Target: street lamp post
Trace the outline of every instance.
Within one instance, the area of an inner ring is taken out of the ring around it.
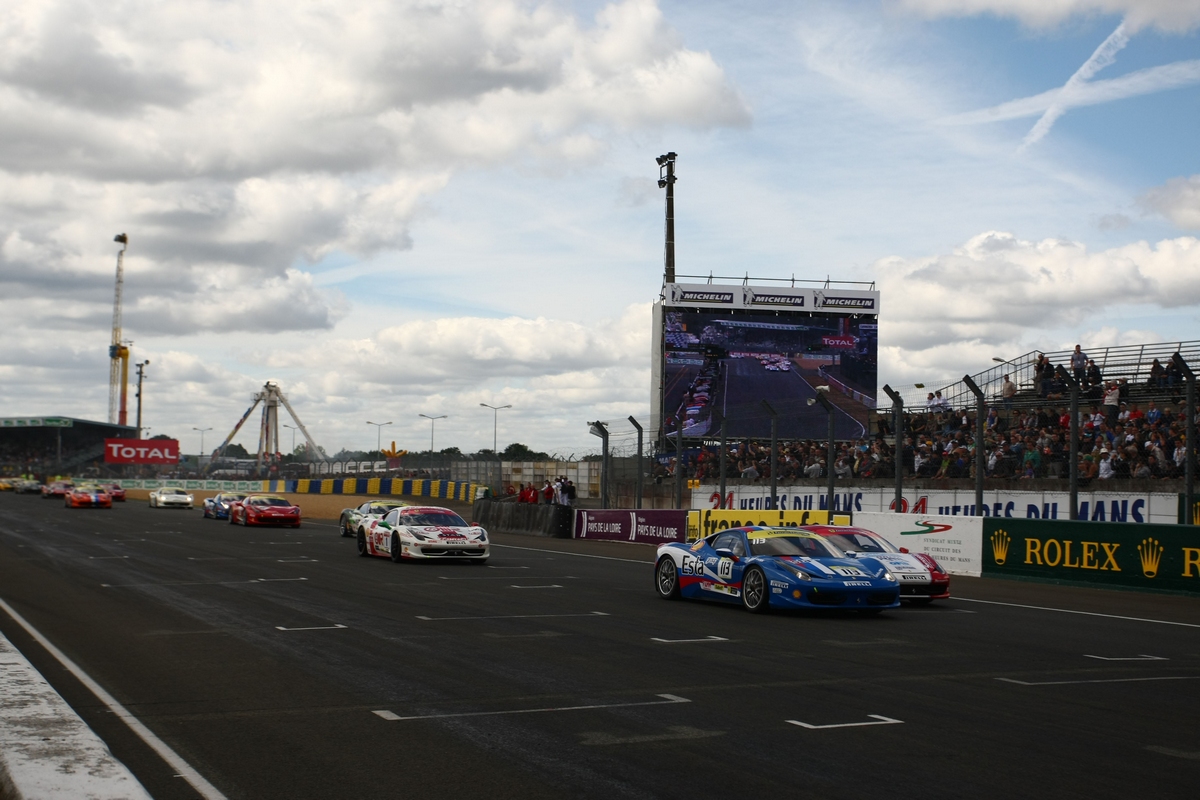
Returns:
[[[382,427],[394,424],[391,421],[383,423],[375,423],[367,420],[366,424],[377,426],[377,451],[381,451],[381,431]]]
[[[213,429],[210,427],[203,428],[193,427],[193,430],[200,432],[200,458],[202,458],[205,452],[204,443],[204,433]],[[200,466],[198,457],[198,467]]]
[[[297,428],[296,426],[291,425],[284,423],[284,427],[288,428],[292,430],[292,444],[291,451],[294,456],[295,449],[295,436]]]
[[[137,419],[138,439],[142,438],[143,431],[142,424],[142,405],[143,383],[145,376],[145,367],[149,365],[150,361],[148,359],[135,365],[138,377],[136,398],[137,400]]]
[[[498,439],[498,411],[512,408],[511,404],[499,406],[495,406],[480,402],[480,406],[494,410],[494,430],[493,453],[499,466]],[[499,469],[498,470],[497,480],[496,485],[498,494],[500,480]]]

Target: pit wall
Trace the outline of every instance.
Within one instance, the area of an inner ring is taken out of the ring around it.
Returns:
[[[983,524],[983,576],[988,577],[1010,577],[1057,583],[1078,583],[1161,592],[1200,594],[1200,530],[1190,526],[1105,523],[1008,519],[984,519]]]
[[[349,478],[345,479],[320,479],[241,481],[197,480],[118,480],[119,485],[127,489],[153,489],[170,486],[196,491],[261,492],[299,494],[370,495],[424,497],[471,503],[487,494],[487,487],[478,484],[445,480],[369,478]],[[95,479],[78,478],[75,482],[94,482]]]
[[[1003,518],[937,516],[861,512],[853,515],[853,525],[877,532],[897,546],[932,555],[951,573],[977,576],[1009,578],[1041,582],[1200,595],[1200,527],[1174,525]]]

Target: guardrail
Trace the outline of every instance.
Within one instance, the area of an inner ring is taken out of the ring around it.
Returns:
[[[472,502],[488,493],[487,487],[475,483],[425,479],[343,478],[335,479],[262,480],[257,481],[189,480],[120,480],[115,482],[127,489],[154,489],[166,487],[177,487],[192,491],[257,492],[312,494],[409,496]],[[77,479],[76,482],[95,482],[95,479]]]

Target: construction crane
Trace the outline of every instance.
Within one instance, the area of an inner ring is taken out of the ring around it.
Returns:
[[[122,340],[123,261],[129,238],[124,232],[114,237],[114,241],[123,245],[117,257],[116,279],[111,342],[109,350],[110,368],[109,424],[127,425],[127,405],[129,349],[127,345],[132,343]]]
[[[229,435],[214,453],[208,469],[223,456],[225,451],[255,409],[261,403],[263,407],[257,456],[257,466],[260,472],[268,462],[277,461],[280,455],[279,448],[279,405],[284,407],[305,439],[309,460],[319,459],[328,460],[315,443],[289,403],[278,385],[268,381],[260,392],[254,395],[252,405],[248,408]]]

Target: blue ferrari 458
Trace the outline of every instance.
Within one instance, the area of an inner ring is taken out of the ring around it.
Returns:
[[[659,546],[654,570],[655,588],[662,598],[709,599],[729,603],[739,603],[750,612],[764,612],[770,609],[839,609],[871,614],[899,606],[899,582],[880,560],[858,554],[848,556],[819,534],[793,528],[748,526],[719,532],[692,543],[671,543]]]

